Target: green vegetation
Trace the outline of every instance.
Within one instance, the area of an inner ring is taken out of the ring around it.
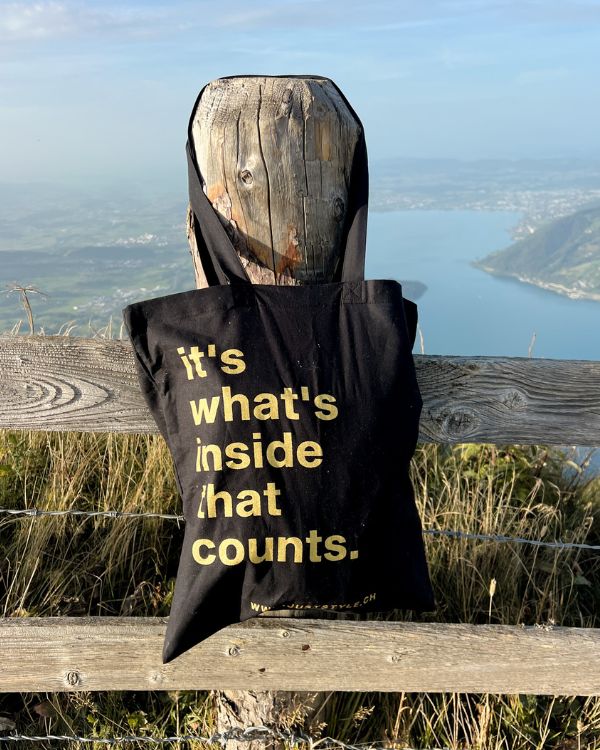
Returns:
[[[575,298],[586,298],[600,300],[600,207],[596,205],[545,224],[532,234],[516,242],[509,247],[493,253],[474,263],[478,267],[496,275],[509,276]]]
[[[7,291],[17,283],[36,286],[44,294],[31,299],[38,320],[43,320],[43,331],[48,335],[61,333],[61,326],[75,327],[75,335],[86,336],[86,332],[99,326],[99,321],[106,321],[112,316],[114,327],[118,329],[122,320],[121,310],[126,304],[137,299],[161,295],[189,288],[189,259],[181,246],[136,245],[129,247],[84,247],[74,250],[4,252],[0,254],[4,279],[9,280],[0,291],[0,330],[17,329],[19,318],[23,321],[18,333],[28,333],[29,329],[17,293]]]
[[[169,611],[183,531],[182,523],[158,519],[55,517],[13,517],[0,515],[0,613],[7,617],[74,615],[166,615]],[[585,481],[576,470],[567,477],[562,453],[545,447],[476,445],[449,446],[419,445],[411,469],[418,505],[425,527],[450,528],[470,532],[600,544],[600,478]],[[310,729],[316,736],[331,736],[350,742],[384,742],[390,747],[436,747],[521,750],[600,748],[600,698],[499,695],[330,693]],[[427,618],[434,621],[517,624],[548,624],[587,627],[600,627],[600,555],[591,551],[550,549],[512,543],[492,543],[426,535],[427,551],[439,608]],[[161,436],[0,431],[0,506],[181,513],[169,451]],[[74,734],[101,737],[129,734],[160,736],[214,731],[213,695],[191,691],[0,695],[0,718],[11,719],[22,734]],[[292,717],[281,716],[282,726],[302,728],[301,709]],[[79,743],[42,743],[36,747],[74,749]]]

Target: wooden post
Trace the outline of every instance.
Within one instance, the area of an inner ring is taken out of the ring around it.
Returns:
[[[348,202],[348,189],[353,153],[360,134],[359,125],[330,80],[316,77],[301,78],[242,76],[212,81],[203,94],[194,115],[192,145],[204,183],[204,190],[223,223],[253,284],[290,284],[331,281],[342,250],[341,243]],[[318,711],[323,695],[302,693],[224,691],[216,695],[217,727],[218,731],[251,725],[284,725],[300,711],[307,726]],[[207,283],[193,232],[193,215],[188,207],[188,235],[198,288],[206,287]],[[233,750],[239,743],[230,742],[227,750]]]
[[[204,190],[228,232],[253,283],[293,284],[298,282],[331,280],[339,255],[348,197],[347,193],[352,157],[359,134],[358,125],[334,86],[327,79],[313,78],[300,79],[256,76],[218,79],[207,86],[195,113],[192,134],[199,168],[205,182]],[[198,288],[206,287],[206,280],[192,233],[188,232]],[[188,211],[188,227],[193,220]]]

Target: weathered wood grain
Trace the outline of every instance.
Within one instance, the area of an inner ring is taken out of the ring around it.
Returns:
[[[55,336],[20,336],[0,335],[0,428],[13,428],[66,431],[75,430],[98,432],[157,432],[156,426],[143,400],[136,372],[130,343],[126,341]]]
[[[423,399],[420,439],[425,442],[473,442],[600,445],[600,362],[488,357],[449,357],[416,355],[415,359],[419,384]],[[58,336],[4,336],[0,337],[0,428],[105,432],[158,432],[140,391],[130,343],[126,341]]]
[[[423,401],[420,435],[421,441],[453,443],[463,442],[524,443],[600,445],[600,361],[519,358],[415,356],[417,375]]]
[[[281,619],[256,618],[224,629],[165,666],[160,661],[166,621],[160,618],[0,618],[0,640],[2,644],[1,691],[136,690],[208,689],[475,692],[587,695],[600,695],[600,629],[449,624]]]
[[[292,279],[324,281],[331,279],[338,259],[342,232],[347,212],[349,179],[353,153],[359,136],[359,125],[329,79],[316,77],[238,76],[216,79],[208,84],[195,110],[192,131],[194,149],[207,196],[228,232],[254,283],[290,283]],[[192,234],[189,234],[198,287],[205,287],[205,279]]]

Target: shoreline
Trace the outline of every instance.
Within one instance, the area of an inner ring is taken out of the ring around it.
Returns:
[[[471,261],[471,265],[484,271],[493,276],[515,279],[522,283],[528,284],[575,300],[584,299],[597,302],[600,302],[600,293],[590,292],[565,286],[554,282],[547,282],[536,278],[509,272],[501,271],[477,261]]]

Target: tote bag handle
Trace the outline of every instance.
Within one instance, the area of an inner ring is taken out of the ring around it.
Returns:
[[[199,169],[190,145],[193,141],[192,133],[193,117],[207,83],[198,96],[190,118],[186,148],[188,171],[189,200],[194,214],[194,229],[197,246],[201,256],[209,285],[219,285],[251,282],[227,233],[216,212],[202,188]],[[364,281],[368,205],[369,181],[367,152],[363,126],[358,116],[342,92],[331,79],[327,79],[334,86],[359,125],[359,137],[354,151],[349,184],[347,213],[343,236],[346,246],[333,281]],[[308,78],[318,76],[282,75],[273,77]],[[231,78],[238,76],[225,76]]]

